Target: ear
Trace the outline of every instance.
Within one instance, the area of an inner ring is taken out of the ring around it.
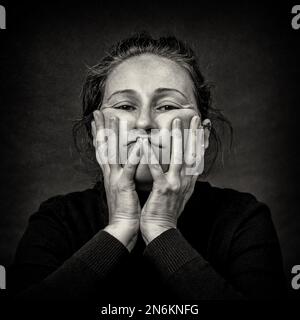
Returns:
[[[202,123],[202,125],[204,128],[204,143],[205,149],[207,149],[209,145],[210,130],[211,126],[211,121],[209,119],[205,119]]]

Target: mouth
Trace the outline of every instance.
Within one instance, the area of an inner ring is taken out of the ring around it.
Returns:
[[[148,140],[149,144],[161,149],[163,149],[163,146],[161,144],[157,144],[152,142],[151,141],[148,137]],[[134,144],[134,142],[135,144],[137,140],[132,140],[134,141],[130,141],[127,145],[128,147]]]

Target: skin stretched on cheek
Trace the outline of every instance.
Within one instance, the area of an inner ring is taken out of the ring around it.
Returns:
[[[152,136],[155,144],[157,145],[161,142],[163,148],[170,148],[171,139],[170,136],[172,121],[177,118],[181,120],[182,125],[182,129],[188,129],[192,117],[199,114],[196,110],[190,109],[184,109],[180,110],[174,110],[164,114],[157,115],[155,120],[158,125],[157,129],[152,130]],[[136,130],[135,124],[136,122],[136,117],[132,115],[124,113],[112,108],[104,108],[103,111],[106,123],[108,123],[108,119],[112,117],[116,117],[122,122],[126,123],[126,127],[128,131],[126,134],[131,130]],[[156,153],[157,158],[161,161],[159,162],[162,163],[162,157],[161,153]],[[162,151],[162,149],[158,148],[154,148],[154,152]],[[165,161],[163,169],[167,170],[168,166]],[[126,132],[120,132],[119,135],[124,135]],[[170,134],[165,134],[167,130]],[[130,134],[128,139],[130,142]],[[129,152],[132,146],[130,145]]]
[[[181,119],[182,125],[182,129],[189,129],[190,121],[194,115],[199,115],[193,91],[193,84],[186,70],[174,62],[168,59],[152,55],[142,55],[137,57],[127,59],[114,69],[108,77],[106,82],[103,103],[100,109],[105,117],[105,123],[108,123],[108,119],[112,117],[116,117],[121,121],[127,121],[127,126],[128,130],[144,130],[148,132],[153,128],[156,132],[153,136],[153,144],[164,131],[163,129],[171,130],[172,122],[176,118]],[[137,168],[135,179],[138,185],[146,185],[153,182],[148,166],[144,164],[140,164]],[[168,163],[161,166],[165,172],[168,168]],[[160,108],[164,105],[170,105],[172,108],[165,109]],[[170,146],[170,141],[161,137],[162,141],[167,142]],[[160,154],[155,155],[161,159]],[[120,136],[125,132],[119,132]],[[162,88],[168,88],[163,91]]]
[[[158,134],[153,134],[154,140],[160,139],[156,136],[160,136],[161,141],[167,142],[168,145],[164,145],[164,148],[170,148],[171,139],[166,138],[162,137],[163,129],[171,130],[172,121],[177,118],[181,119],[182,123],[182,129],[188,129],[191,121],[192,117],[199,114],[196,110],[189,109],[177,110],[171,111],[167,113],[156,116],[156,121],[158,125]],[[148,165],[144,164],[140,164],[137,168],[135,177],[136,185],[137,189],[144,190],[151,190],[153,180]],[[102,110],[105,117],[107,124],[110,117],[118,117],[120,121],[127,121],[128,130],[136,129],[135,125],[136,121],[135,116],[121,112],[115,109],[108,108]],[[154,150],[158,159],[160,159],[160,164],[163,157],[162,155],[162,149],[156,147]],[[169,168],[169,164],[165,162],[161,166],[163,171],[167,172]],[[129,144],[127,157],[132,148],[133,148],[134,144]],[[124,135],[124,132],[120,132],[119,135]],[[156,153],[160,151],[161,153]]]

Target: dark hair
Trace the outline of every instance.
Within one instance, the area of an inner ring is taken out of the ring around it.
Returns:
[[[199,68],[196,56],[191,48],[185,43],[172,36],[162,37],[155,39],[145,31],[134,35],[113,45],[99,63],[92,67],[88,67],[88,71],[86,77],[81,93],[82,97],[82,117],[76,121],[73,127],[73,135],[76,148],[82,159],[87,159],[92,165],[95,164],[99,174],[99,166],[96,160],[94,147],[92,141],[91,126],[91,122],[93,118],[93,111],[97,109],[101,103],[103,98],[106,80],[111,71],[118,65],[128,58],[144,54],[152,54],[169,59],[177,63],[188,72],[194,84],[194,92],[196,99],[198,108],[202,119],[208,118],[212,121],[210,140],[210,144],[205,154],[205,173],[208,173],[215,161],[222,146],[218,128],[219,123],[226,124],[230,131],[230,147],[232,142],[232,127],[229,121],[225,117],[220,110],[212,107],[211,90],[211,85],[206,82]]]

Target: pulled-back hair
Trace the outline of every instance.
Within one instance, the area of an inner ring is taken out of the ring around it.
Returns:
[[[225,117],[219,109],[212,107],[211,90],[211,85],[206,82],[199,68],[196,56],[192,49],[185,43],[172,36],[161,37],[157,39],[154,38],[146,32],[142,32],[120,41],[111,47],[98,64],[88,68],[88,70],[81,94],[82,98],[82,114],[80,119],[76,120],[73,127],[73,134],[75,146],[80,155],[83,160],[88,160],[92,165],[96,165],[97,170],[99,175],[99,166],[96,160],[94,147],[92,142],[91,125],[93,118],[93,111],[99,108],[102,102],[107,78],[114,68],[124,61],[132,57],[144,54],[152,54],[169,59],[175,62],[187,71],[191,78],[194,85],[193,89],[195,96],[199,113],[200,113],[202,120],[209,118],[213,124],[209,128],[211,133],[209,146],[205,153],[205,174],[209,171],[214,163],[222,146],[220,135],[218,132],[218,123],[226,124],[230,130],[230,141],[232,141],[232,128],[230,123]]]

